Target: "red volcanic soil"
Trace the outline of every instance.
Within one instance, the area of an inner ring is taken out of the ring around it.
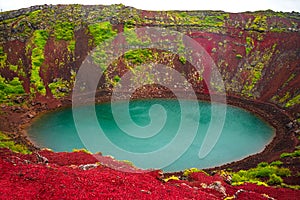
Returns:
[[[223,199],[227,197],[235,197],[238,199],[297,199],[300,195],[300,191],[288,189],[259,186],[252,184],[246,184],[239,186],[232,186],[226,183],[219,175],[209,176],[201,172],[191,174],[187,180],[172,180],[165,182],[162,180],[163,176],[160,171],[144,171],[136,169],[129,165],[100,155],[94,156],[83,152],[69,153],[55,153],[48,151],[39,151],[39,154],[47,158],[49,163],[39,163],[36,154],[25,155],[14,153],[6,149],[0,149],[0,199],[102,199]],[[90,169],[83,169],[80,165],[96,163],[96,161],[102,163]],[[123,172],[126,169],[133,172]],[[107,167],[108,165],[113,166],[113,168]],[[118,168],[123,170],[115,170]]]

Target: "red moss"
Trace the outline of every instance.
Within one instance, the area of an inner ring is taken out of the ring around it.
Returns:
[[[227,196],[232,196],[238,193],[238,199],[267,199],[267,195],[276,199],[295,199],[300,195],[300,191],[287,189],[259,186],[252,184],[247,184],[240,186],[232,186],[225,183],[219,175],[208,176],[203,173],[195,173],[190,175],[191,181],[184,181],[184,180],[164,182],[158,179],[159,171],[155,171],[144,173],[129,173],[118,171],[102,165],[92,169],[84,171],[77,166],[81,164],[93,163],[99,161],[93,156],[84,152],[68,153],[55,153],[47,151],[40,151],[39,154],[48,158],[50,164],[38,164],[35,154],[25,155],[13,153],[6,149],[0,149],[0,187],[1,199],[91,199],[108,199],[191,199],[223,199],[224,195],[219,191],[210,188],[204,187],[204,184],[208,185],[218,180],[226,189]],[[98,158],[109,158],[98,155]],[[241,189],[242,192],[236,192]]]

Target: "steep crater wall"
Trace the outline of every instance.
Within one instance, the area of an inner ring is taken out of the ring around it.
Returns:
[[[159,12],[139,10],[122,5],[102,6],[60,5],[56,6],[44,5],[0,14],[0,71],[1,75],[0,80],[1,87],[0,100],[5,105],[19,105],[26,99],[32,102],[29,106],[39,103],[44,103],[49,108],[64,104],[70,96],[77,71],[85,58],[94,48],[103,41],[114,36],[119,33],[124,32],[126,43],[131,44],[140,42],[134,29],[142,27],[161,27],[181,32],[192,38],[202,46],[213,59],[221,74],[225,84],[227,94],[235,98],[240,98],[249,101],[263,102],[275,105],[288,114],[292,119],[300,121],[300,14],[268,11],[237,13],[227,13],[220,11],[163,11]],[[137,65],[153,62],[164,64],[173,68],[184,74],[199,94],[207,94],[207,87],[203,77],[210,77],[210,71],[206,69],[200,73],[195,71],[192,65],[184,58],[169,52],[153,49],[144,49],[127,52],[110,66],[99,84],[99,91],[109,91],[128,70],[138,71]]]

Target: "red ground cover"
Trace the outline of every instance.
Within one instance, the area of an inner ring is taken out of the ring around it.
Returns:
[[[218,175],[208,176],[201,172],[191,174],[188,180],[171,180],[167,182],[162,181],[160,171],[145,171],[145,173],[129,173],[122,171],[114,170],[119,167],[123,169],[127,168],[132,171],[141,172],[141,171],[125,163],[113,160],[112,158],[98,155],[97,159],[93,156],[84,152],[70,153],[55,153],[48,151],[42,151],[38,154],[48,158],[49,164],[37,163],[36,155],[24,155],[13,153],[6,149],[0,149],[0,199],[211,199],[223,199],[230,196],[236,195],[238,199],[267,199],[270,197],[277,199],[297,199],[300,195],[300,191],[288,189],[259,186],[252,184],[247,184],[240,186],[232,186],[224,182],[222,178]],[[89,164],[98,162],[103,163],[99,166],[88,170],[82,170],[79,166],[82,164]],[[218,188],[212,187],[218,180],[222,187],[226,189],[226,197]],[[115,169],[107,167],[112,165]]]

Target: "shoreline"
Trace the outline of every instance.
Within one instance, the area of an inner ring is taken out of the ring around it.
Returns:
[[[292,151],[297,144],[297,139],[293,133],[293,129],[286,128],[286,125],[292,121],[292,117],[284,110],[273,104],[259,101],[242,99],[238,97],[227,95],[226,98],[226,103],[232,106],[244,109],[245,110],[258,117],[274,129],[274,135],[271,141],[259,152],[248,156],[240,160],[235,161],[223,164],[223,165],[205,169],[206,171],[211,171],[230,168],[234,170],[247,169],[254,167],[260,162],[271,162],[280,157],[280,153]],[[26,130],[32,123],[44,114],[66,108],[72,106],[72,102],[70,97],[63,99],[60,105],[58,102],[55,106],[48,107],[46,102],[35,104],[23,112],[15,113],[14,111],[1,108],[5,115],[19,115],[8,119],[10,119],[8,125],[12,123],[13,119],[19,119],[21,123],[17,127],[17,133],[10,129],[13,127],[8,127],[4,125],[5,131],[1,126],[1,131],[15,135],[21,138],[22,142],[26,144],[31,150],[39,150],[40,148],[29,139]],[[146,94],[141,91],[138,91],[132,95],[131,100],[160,98],[163,99],[172,99],[176,98],[172,92],[165,91],[159,94],[152,94],[150,93]],[[105,95],[102,94],[95,99],[96,103],[106,103],[110,101],[110,92],[106,90]],[[210,101],[210,95],[196,93],[197,97],[197,100],[206,101]],[[30,116],[30,113],[35,113],[35,116]],[[0,118],[3,122],[3,114]]]

